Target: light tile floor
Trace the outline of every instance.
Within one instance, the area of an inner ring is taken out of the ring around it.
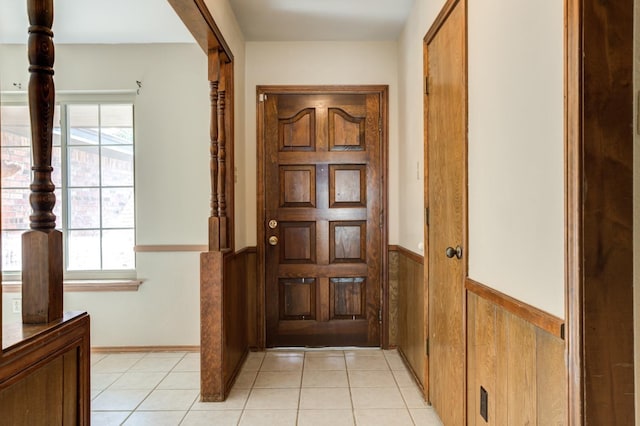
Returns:
[[[423,400],[416,385],[397,352],[376,349],[314,350],[277,350],[250,353],[226,401],[221,403],[199,403],[199,354],[182,352],[144,353],[92,354],[92,425],[243,425],[307,426],[378,425],[388,426],[415,425],[442,425],[437,415]]]

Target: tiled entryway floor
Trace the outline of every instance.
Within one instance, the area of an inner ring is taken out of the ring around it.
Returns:
[[[144,353],[92,354],[92,425],[258,425],[328,425],[332,426],[353,425],[442,425],[433,409],[424,403],[418,389],[397,352],[375,349],[331,350],[276,350],[249,354],[227,400],[221,403],[199,403],[199,353]]]

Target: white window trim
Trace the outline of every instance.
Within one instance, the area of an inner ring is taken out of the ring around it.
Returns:
[[[78,91],[68,90],[70,91],[56,91],[55,104],[113,104],[124,103],[133,105],[134,149],[134,199],[136,195],[135,168],[135,146],[136,136],[135,101],[137,92],[133,90]],[[123,270],[67,270],[68,243],[65,236],[63,243],[63,278],[65,282],[91,282],[110,281],[137,282],[142,283],[137,277],[137,269]],[[28,91],[0,91],[1,105],[28,106]],[[2,281],[21,283],[22,271],[2,271]],[[134,248],[137,238],[137,225],[135,219],[136,208],[134,204]],[[63,209],[63,217],[57,218],[57,223],[62,222],[67,225],[66,213],[67,209]],[[133,247],[134,255],[134,261],[137,266],[137,255]],[[63,188],[65,188],[66,177],[63,173]],[[66,143],[67,134],[63,138]]]

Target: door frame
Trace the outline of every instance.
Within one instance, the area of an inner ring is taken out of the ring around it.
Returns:
[[[464,43],[463,62],[465,87],[464,116],[465,124],[464,157],[463,155],[464,167],[463,173],[464,185],[462,205],[463,234],[461,244],[463,248],[464,255],[462,259],[463,280],[461,284],[462,298],[462,329],[464,345],[464,355],[465,359],[463,385],[466,391],[467,380],[466,367],[466,357],[467,353],[466,342],[467,334],[466,291],[464,280],[468,275],[468,168],[467,164],[468,152],[468,64],[467,59],[468,53],[467,36],[467,0],[448,0],[442,8],[429,29],[423,39],[423,80],[424,88],[423,93],[424,105],[423,109],[424,119],[424,184],[424,198],[425,216],[429,205],[429,164],[428,159],[429,149],[428,126],[429,96],[428,97],[429,53],[428,46],[438,33],[456,7],[460,6],[464,8]],[[430,324],[429,319],[429,257],[430,249],[428,216],[423,225],[425,243],[424,260],[424,278],[425,288],[424,292],[425,314],[425,336],[428,344]],[[424,385],[424,394],[425,400],[430,401],[430,394],[429,375],[430,365],[429,354],[427,353],[425,362]],[[463,417],[466,420],[466,392],[462,405]]]
[[[609,284],[608,292],[619,300],[633,300],[633,207],[627,203],[633,203],[633,134],[639,130],[628,125],[638,120],[633,115],[634,86],[625,84],[633,81],[633,28],[634,0],[604,3],[594,0],[565,0],[565,175],[565,295],[568,414],[567,424],[577,425],[601,422],[601,413],[625,384],[613,380],[605,386],[590,387],[586,384],[591,368],[603,370],[615,363],[634,363],[634,312],[626,307],[621,315],[621,307],[601,303],[593,295],[604,280]],[[631,346],[631,353],[620,345],[602,344],[601,334],[609,334],[608,318],[614,314],[623,316],[621,323],[632,326],[620,336],[625,327],[617,327],[618,339]],[[613,220],[605,213],[602,220],[593,221],[598,212],[610,213],[612,206],[617,208],[615,221],[632,230],[628,235],[614,232],[601,222]],[[622,268],[603,261],[605,253],[614,248],[626,250],[622,255],[628,263]],[[618,164],[615,173],[610,167],[610,154],[601,149],[604,141],[628,162]],[[626,401],[617,409],[634,416],[634,401]],[[599,176],[593,171],[602,170],[602,185],[586,184]],[[604,105],[615,114],[601,115],[595,105]],[[598,271],[589,270],[588,265],[602,262]],[[596,44],[606,44],[606,50]],[[615,175],[620,177],[616,180],[610,178]],[[608,198],[601,197],[606,191]]]
[[[388,85],[258,85],[256,89],[256,109],[257,131],[256,139],[257,165],[257,184],[256,188],[257,196],[257,292],[256,296],[257,304],[257,347],[263,350],[266,346],[266,264],[265,259],[266,249],[265,216],[266,206],[264,182],[265,173],[264,102],[264,96],[282,94],[376,94],[380,95],[381,127],[380,150],[382,187],[382,222],[380,251],[381,255],[381,295],[380,300],[382,312],[382,318],[380,342],[382,348],[389,348],[389,323],[388,264],[388,162],[389,114]]]

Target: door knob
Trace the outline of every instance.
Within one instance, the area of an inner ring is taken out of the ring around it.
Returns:
[[[269,237],[268,241],[271,246],[274,246],[278,244],[278,240],[279,241],[277,236],[272,236],[270,237]]]
[[[277,220],[273,219],[268,222],[269,229],[275,229],[278,225],[278,224]]]
[[[447,247],[445,253],[448,258],[453,258],[454,256],[458,259],[462,259],[462,249],[458,244],[455,249],[452,247]]]

